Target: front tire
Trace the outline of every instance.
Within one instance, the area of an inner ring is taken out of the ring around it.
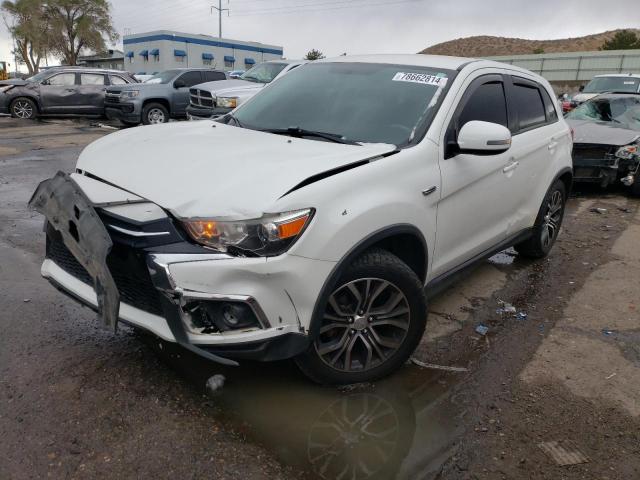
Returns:
[[[36,104],[31,99],[27,98],[17,98],[11,103],[10,110],[11,115],[13,118],[30,119],[35,119],[38,113]]]
[[[142,121],[144,125],[167,123],[169,120],[169,113],[166,107],[159,103],[149,103],[143,107],[142,114]]]
[[[328,297],[323,307],[321,323],[314,343],[296,361],[302,372],[315,382],[323,384],[349,384],[375,380],[388,375],[405,363],[420,341],[425,329],[427,313],[426,298],[421,282],[413,271],[395,255],[380,249],[372,249],[355,260],[341,277]]]
[[[521,256],[538,259],[546,257],[556,241],[563,220],[566,201],[566,188],[564,182],[557,180],[548,191],[542,204],[535,222],[532,235],[529,239],[513,247]]]

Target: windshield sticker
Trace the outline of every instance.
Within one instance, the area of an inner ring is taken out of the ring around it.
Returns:
[[[635,85],[635,81],[624,81],[624,84],[627,85]]]
[[[426,85],[430,85],[438,87],[444,87],[447,82],[447,78],[445,77],[422,73],[411,73],[399,72],[395,74],[392,80],[395,81],[400,81],[404,82],[417,83]]]

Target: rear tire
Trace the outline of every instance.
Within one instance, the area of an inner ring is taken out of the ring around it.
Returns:
[[[566,201],[566,188],[564,182],[557,180],[548,191],[541,206],[533,228],[532,236],[525,241],[514,246],[515,250],[522,256],[532,258],[543,258],[548,255],[557,238],[563,219]]]
[[[321,323],[316,338],[308,350],[296,358],[296,363],[305,375],[315,382],[323,384],[348,384],[371,381],[388,375],[402,366],[413,352],[423,336],[427,315],[426,298],[422,283],[411,269],[396,256],[382,249],[372,249],[355,260],[340,278],[323,306]]]
[[[145,125],[165,123],[169,122],[169,113],[166,107],[159,103],[148,103],[143,107],[142,114],[142,123]]]
[[[37,106],[32,100],[28,98],[21,97],[14,100],[13,101],[10,106],[10,113],[13,118],[30,119],[35,119],[38,114]]]

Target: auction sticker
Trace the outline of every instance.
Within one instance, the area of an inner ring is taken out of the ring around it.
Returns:
[[[441,87],[445,86],[447,82],[447,78],[445,77],[422,73],[415,73],[399,72],[395,74],[392,80],[397,81],[415,83],[434,86]]]

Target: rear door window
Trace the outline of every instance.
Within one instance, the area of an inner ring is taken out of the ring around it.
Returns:
[[[520,83],[515,78],[513,86],[511,90],[511,99],[518,118],[518,124],[519,130],[526,130],[546,124],[546,110],[539,88],[532,84],[526,83]]]
[[[547,118],[547,123],[554,123],[558,120],[558,116],[556,108],[554,103],[548,93],[547,90],[540,86],[540,91],[542,95],[545,107]]]
[[[70,86],[75,85],[75,79],[76,77],[75,73],[64,73],[55,75],[47,80],[47,84],[54,86]]]
[[[204,74],[204,80],[205,82],[214,81],[225,80],[226,78],[225,74],[223,72],[211,71],[205,71]]]
[[[186,72],[178,78],[183,81],[186,87],[191,87],[198,84],[203,83],[201,71],[192,71],[190,72]]]
[[[105,85],[105,76],[102,74],[84,73],[80,73],[80,85]]]

